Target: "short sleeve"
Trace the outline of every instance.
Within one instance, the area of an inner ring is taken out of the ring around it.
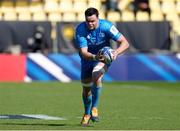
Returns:
[[[118,40],[121,35],[121,34],[118,30],[113,24],[110,28],[109,32],[111,37],[112,37],[112,39],[116,41],[117,40]]]
[[[79,25],[76,29],[75,35],[75,39],[76,47],[78,48],[87,47],[87,40],[85,34],[85,33],[81,27]]]
[[[122,35],[114,25],[110,22],[106,21],[105,26],[104,25],[107,35],[108,33],[109,37],[115,41],[117,41],[121,36]]]

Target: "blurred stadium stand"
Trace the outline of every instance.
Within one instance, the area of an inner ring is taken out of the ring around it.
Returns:
[[[3,53],[22,53],[35,52],[34,49],[35,47],[37,52],[42,51],[47,49],[51,50],[52,49],[51,30],[51,23],[46,21],[40,22],[35,22],[27,21],[29,22],[15,21],[0,21],[0,37],[1,35],[0,44],[0,52]],[[41,27],[40,31],[39,28],[37,31],[37,27]]]
[[[106,5],[111,1],[101,0],[0,0],[0,18],[1,22],[8,21],[8,22],[12,21],[19,22],[49,22],[51,25],[50,36],[52,40],[52,52],[61,52],[60,46],[58,46],[59,42],[58,43],[59,32],[58,34],[59,23],[67,22],[67,24],[70,22],[79,22],[84,20],[84,10],[89,7],[93,7],[97,8],[100,12],[100,18],[104,18],[109,20],[115,23],[122,22],[154,22],[158,21],[162,22],[166,22],[168,21],[171,27],[170,34],[171,41],[172,43],[170,48],[168,51],[176,52],[180,52],[180,0],[149,0],[149,7],[151,11],[149,16],[148,12],[142,11],[137,11],[136,15],[134,14],[133,9],[134,8],[132,2],[135,0],[116,0],[116,9],[111,9]],[[68,28],[69,34],[73,34],[72,30]],[[4,47],[2,43],[0,43],[0,47],[2,47]],[[3,48],[1,50],[3,53]],[[1,34],[3,36],[2,31]],[[31,31],[33,30],[28,30]]]

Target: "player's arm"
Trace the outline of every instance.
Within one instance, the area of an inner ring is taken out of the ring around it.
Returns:
[[[97,60],[96,55],[89,52],[88,53],[87,41],[86,36],[83,34],[85,34],[84,27],[80,26],[78,26],[76,30],[75,37],[76,42],[76,46],[78,49],[80,54],[84,59],[89,60]]]
[[[83,29],[81,29],[80,27],[76,29],[76,33],[75,37],[76,41],[76,46],[79,50],[80,55],[85,59],[88,60],[94,60],[101,61],[101,59],[99,55],[93,54],[89,52],[88,51],[87,43],[86,36],[85,38],[83,31],[84,33]]]
[[[120,35],[119,39],[116,40],[117,44],[118,44],[118,48],[116,49],[115,50],[114,55],[114,59],[116,59],[118,55],[123,54],[129,47],[129,43],[125,37],[121,34],[121,37]]]
[[[79,51],[82,57],[87,60],[98,60],[97,55],[93,54],[89,52],[88,53],[88,48],[87,47],[83,47],[79,49]]]
[[[123,35],[124,34],[121,34],[115,26],[111,23],[107,24],[109,26],[106,26],[106,31],[112,40],[113,39],[118,44],[118,48],[114,50],[114,54],[113,52],[114,56],[114,61],[117,57],[117,56],[123,53],[128,49],[129,45],[128,41],[126,39]]]
[[[118,55],[124,53],[129,47],[129,43],[125,37],[121,34],[122,35],[118,38],[120,39],[116,39],[118,40],[116,41],[118,45],[118,49],[117,47],[116,52]]]

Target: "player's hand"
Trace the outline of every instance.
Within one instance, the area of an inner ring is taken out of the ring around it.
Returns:
[[[105,59],[104,59],[103,55],[102,55],[99,53],[96,54],[96,59],[101,62],[105,63]]]
[[[116,50],[113,50],[112,54],[113,52],[113,60],[117,60],[116,59],[118,55]]]

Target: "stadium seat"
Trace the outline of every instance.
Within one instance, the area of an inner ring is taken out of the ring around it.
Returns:
[[[101,0],[91,0],[89,1],[88,2],[88,7],[94,7],[98,9],[99,10],[100,10],[102,5]]]
[[[7,11],[9,12],[5,12],[4,15],[4,20],[8,21],[12,21],[17,20],[17,14],[15,12]]]
[[[29,10],[31,13],[34,13],[43,11],[43,4],[42,3],[37,1],[36,3],[36,1],[32,1],[31,3],[30,1]]]
[[[179,17],[177,13],[175,12],[176,13],[169,12],[171,13],[166,14],[165,18],[166,20],[171,22],[176,21],[180,20],[179,19]]]
[[[75,12],[84,12],[86,10],[87,6],[87,2],[86,1],[78,0],[80,1],[77,0],[75,2],[74,0],[73,9]]]
[[[123,11],[122,14],[122,21],[135,21],[135,16],[133,12],[127,11]]]
[[[177,28],[175,29],[177,29],[176,32],[180,37],[180,23],[177,27],[176,25]]]
[[[61,0],[59,4],[59,8],[61,12],[72,12],[73,10],[73,1],[71,0]]]
[[[155,11],[157,12],[153,11],[152,11],[150,15],[150,20],[153,21],[163,21],[164,19],[164,17],[161,11]]]
[[[81,12],[77,14],[77,21],[84,21],[85,19],[84,12]]]
[[[159,0],[163,3],[164,2],[175,2],[177,0]]]
[[[121,17],[119,12],[111,11],[110,10],[107,14],[107,19],[113,22],[117,22],[121,20]]]
[[[39,12],[36,12],[32,14],[32,20],[35,21],[46,21],[47,19],[46,13],[43,11]]]
[[[57,12],[52,12],[48,14],[48,20],[52,22],[57,22],[61,21],[62,17],[61,19],[61,14]]]
[[[149,18],[149,14],[146,12],[142,11],[138,11],[136,15],[136,21],[149,21],[150,19]]]
[[[11,0],[6,0],[8,1],[1,1],[1,8],[0,9],[2,10],[0,11],[4,13],[9,12],[14,12],[15,11],[14,4]]]
[[[72,20],[72,22],[75,21],[76,21],[76,14],[73,12],[65,12],[67,13],[63,13],[62,17],[62,21],[67,21],[71,22]]]
[[[53,2],[57,2],[57,3],[62,0],[42,0],[46,3],[47,2],[51,2],[49,1]]]
[[[117,4],[118,9],[122,11],[127,10],[127,9],[129,5],[133,0],[118,0],[118,6]]]
[[[29,12],[22,12],[18,13],[18,20],[21,21],[31,21],[32,19],[31,13]]]
[[[177,0],[176,6],[176,10],[179,15],[180,15],[180,0],[178,2]]]
[[[157,12],[161,11],[161,6],[159,1],[157,0],[150,0],[149,2],[149,6],[152,12],[153,10],[154,12],[157,11],[159,11]]]
[[[172,24],[172,30],[180,35],[180,17],[177,21],[173,21]]]
[[[175,10],[176,8],[175,4],[173,0],[166,0],[168,1],[163,1],[161,7],[162,12],[165,14],[172,12],[172,13],[177,11]]]
[[[15,5],[15,10],[17,13],[24,12],[28,11],[29,10],[28,5],[28,1],[16,0]]]
[[[59,12],[60,11],[59,7],[58,2],[54,1],[46,1],[44,5],[44,11],[48,13],[53,12]]]
[[[149,3],[154,2],[160,2],[160,0],[149,0]]]

